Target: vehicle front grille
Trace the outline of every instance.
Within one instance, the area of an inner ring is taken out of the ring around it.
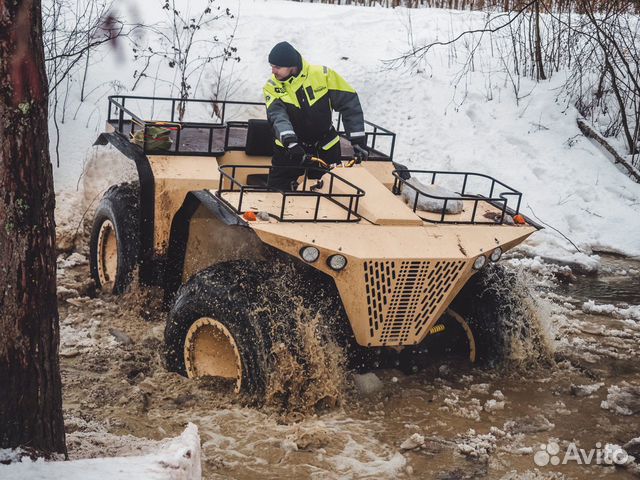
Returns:
[[[465,260],[437,260],[431,261],[411,260],[364,261],[364,274],[368,308],[370,338],[376,343],[383,345],[403,345],[415,343],[422,337],[426,326],[430,325],[449,293],[456,284],[466,264]]]

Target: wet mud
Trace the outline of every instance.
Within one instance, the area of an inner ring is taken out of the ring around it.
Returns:
[[[165,370],[162,356],[164,326],[167,314],[161,307],[161,292],[134,287],[131,292],[119,297],[98,293],[89,278],[86,247],[60,253],[58,261],[59,302],[61,323],[61,361],[67,441],[71,458],[138,454],[152,449],[158,440],[181,433],[188,421],[199,425],[203,451],[203,474],[205,479],[304,478],[432,478],[443,479],[486,478],[522,479],[581,478],[638,478],[638,464],[618,465],[596,464],[596,457],[608,445],[626,445],[639,456],[640,416],[640,321],[632,307],[639,303],[633,293],[640,265],[627,260],[607,260],[595,284],[619,285],[620,296],[606,288],[606,297],[594,290],[594,278],[568,273],[565,268],[546,264],[526,280],[535,291],[535,306],[547,346],[523,342],[514,349],[516,361],[490,367],[475,367],[462,358],[434,358],[415,374],[408,375],[395,368],[373,370],[377,380],[370,390],[363,389],[352,372],[347,372],[338,352],[328,352],[312,318],[302,323],[298,334],[313,358],[319,358],[316,381],[305,383],[322,389],[308,394],[316,400],[326,393],[326,401],[321,407],[282,409],[272,403],[257,407],[248,399],[233,394],[233,385],[210,379],[190,380]],[[570,460],[563,466],[564,454],[573,447],[596,451],[589,466]],[[507,259],[514,267],[531,271],[527,259]],[[294,367],[289,379],[281,378],[284,389],[298,374]],[[549,354],[540,362],[540,350]],[[288,365],[283,353],[282,366]]]

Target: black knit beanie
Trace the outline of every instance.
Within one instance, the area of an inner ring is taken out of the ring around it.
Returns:
[[[280,42],[274,46],[268,56],[268,60],[271,65],[282,67],[297,67],[301,69],[302,65],[301,57],[299,53],[292,45],[287,42]]]

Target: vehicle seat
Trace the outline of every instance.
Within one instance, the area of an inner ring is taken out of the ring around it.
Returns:
[[[246,184],[250,186],[261,186],[265,187],[267,186],[268,178],[268,174],[251,174],[247,176],[247,180]]]
[[[267,120],[259,119],[250,119],[248,122],[246,142],[245,150],[247,155],[252,156],[272,156],[274,145],[274,139],[272,127]]]

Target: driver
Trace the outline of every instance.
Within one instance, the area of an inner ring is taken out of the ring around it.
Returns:
[[[268,57],[273,76],[265,84],[263,91],[267,109],[267,117],[274,131],[275,141],[272,165],[283,168],[271,169],[267,186],[285,191],[295,190],[297,178],[304,173],[304,166],[316,166],[304,163],[308,155],[320,158],[327,164],[340,163],[340,139],[332,123],[332,110],[340,112],[349,139],[354,149],[354,157],[358,163],[368,157],[363,113],[357,93],[341,76],[328,67],[309,64],[289,42],[280,42],[274,46]],[[323,170],[309,170],[308,177],[312,179],[322,178]]]

